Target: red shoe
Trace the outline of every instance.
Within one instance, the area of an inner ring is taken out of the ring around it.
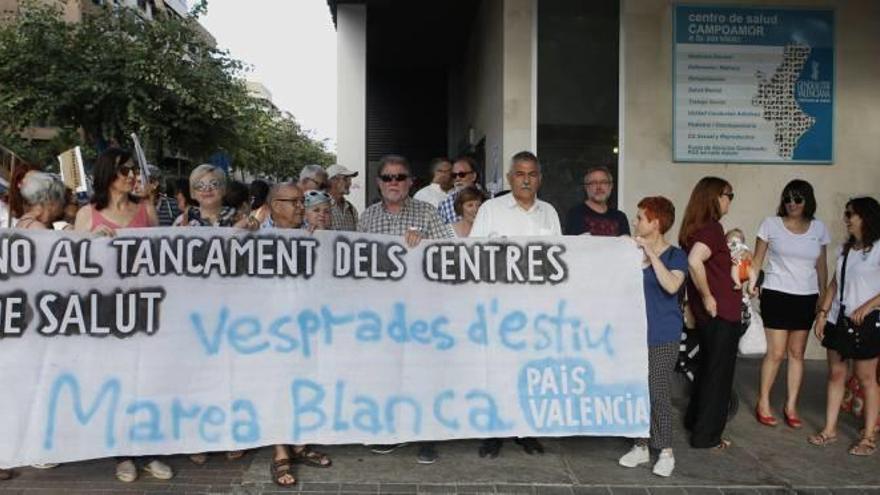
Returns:
[[[778,426],[778,421],[773,415],[765,416],[761,415],[759,408],[756,405],[755,414],[756,418],[759,423],[766,426],[773,427]]]
[[[789,427],[794,429],[798,429],[802,428],[803,424],[800,418],[794,415],[789,415],[787,409],[783,408],[784,418],[786,423]]]

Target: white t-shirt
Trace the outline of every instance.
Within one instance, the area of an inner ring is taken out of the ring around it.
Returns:
[[[766,218],[759,227],[757,236],[768,244],[768,259],[763,287],[769,289],[795,295],[810,295],[819,293],[816,262],[820,255],[822,247],[830,243],[830,235],[823,222],[814,219],[805,233],[801,234],[793,233],[784,226],[782,217],[772,216]]]
[[[515,200],[512,193],[507,195],[489,200],[482,204],[478,212],[469,237],[533,236],[539,236],[562,235],[558,215],[553,206],[536,198],[535,202],[529,210],[523,209]]]
[[[443,191],[439,184],[436,183],[432,183],[415,193],[414,198],[415,199],[426,202],[437,208],[440,203],[448,196],[448,193]]]
[[[850,250],[847,262],[846,276],[843,301],[846,308],[846,316],[850,316],[857,309],[866,302],[880,293],[880,243],[875,243],[872,249],[868,252],[861,250]],[[829,322],[836,323],[839,310],[840,290],[840,277],[842,269],[843,255],[842,247],[838,254],[836,276],[838,290],[834,295],[833,303],[827,318]]]

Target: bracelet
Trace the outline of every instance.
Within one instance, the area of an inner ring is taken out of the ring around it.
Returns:
[[[822,309],[820,309],[816,311],[817,316],[819,314],[827,314],[828,310]]]

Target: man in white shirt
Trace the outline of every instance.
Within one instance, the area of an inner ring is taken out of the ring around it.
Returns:
[[[559,217],[553,206],[537,198],[537,192],[540,187],[542,179],[540,165],[536,156],[530,152],[522,151],[513,156],[508,174],[508,179],[511,186],[511,193],[485,202],[479,209],[469,237],[534,236],[562,235]]]
[[[432,183],[415,193],[414,199],[426,202],[437,208],[442,201],[446,198],[453,185],[452,178],[452,164],[448,158],[442,157],[431,160],[431,169],[433,177]]]
[[[561,236],[561,227],[557,212],[550,204],[537,199],[537,192],[541,184],[541,169],[537,158],[532,152],[522,151],[512,157],[508,178],[511,188],[511,193],[483,203],[478,212],[469,237],[536,236]],[[483,440],[479,448],[480,457],[497,457],[502,445],[502,440],[498,438],[489,438]],[[514,439],[527,454],[544,453],[543,447],[537,439],[528,437]]]

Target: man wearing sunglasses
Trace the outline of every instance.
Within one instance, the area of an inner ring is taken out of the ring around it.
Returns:
[[[437,208],[448,195],[453,186],[452,173],[452,164],[448,158],[442,157],[431,160],[431,169],[433,177],[432,183],[415,193],[414,198],[428,203]]]
[[[455,211],[454,205],[459,193],[466,188],[473,186],[481,190],[480,184],[478,183],[477,164],[475,160],[468,156],[461,156],[454,161],[452,169],[453,192],[449,193],[446,199],[441,202],[437,208],[441,218],[446,224],[453,224],[458,222],[462,219]]]
[[[408,197],[412,182],[408,160],[401,156],[389,155],[381,158],[377,183],[382,197],[381,201],[366,208],[359,221],[358,231],[363,232],[403,236],[406,244],[410,247],[414,247],[423,239],[451,238],[454,234],[451,227],[442,222],[435,208],[431,204]],[[426,442],[421,444],[417,458],[419,464],[432,464],[438,457],[433,443]],[[403,444],[371,445],[371,452],[378,454],[389,454]]]

